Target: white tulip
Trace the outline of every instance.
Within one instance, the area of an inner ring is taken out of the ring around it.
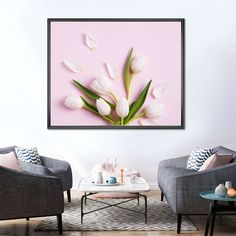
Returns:
[[[135,57],[131,62],[131,69],[134,73],[138,73],[141,72],[144,66],[145,62],[146,61],[144,57],[143,56],[141,57]]]
[[[90,84],[90,86],[94,91],[100,93],[98,94],[103,94],[103,95],[111,93],[112,89],[112,85],[110,81],[106,78],[102,76],[99,77]]]
[[[116,111],[117,115],[121,118],[123,118],[127,116],[129,112],[129,104],[127,99],[125,98],[123,98],[119,100],[116,105]]]
[[[76,110],[81,109],[84,105],[84,103],[80,96],[72,95],[70,95],[66,97],[64,101],[64,105],[72,109],[72,110]]]
[[[101,98],[99,99],[97,99],[96,102],[96,106],[98,111],[100,115],[105,116],[109,115],[111,111],[111,107],[109,106],[107,102],[106,102]]]
[[[152,105],[154,104],[147,106],[144,111],[146,117],[147,116],[149,118],[154,118],[162,116],[164,114],[163,109],[164,111],[164,106],[162,105]]]

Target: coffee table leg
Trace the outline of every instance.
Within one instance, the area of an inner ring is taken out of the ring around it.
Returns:
[[[83,215],[84,217],[83,207],[84,203],[82,202],[84,202],[84,198],[86,198],[86,194],[82,196],[81,199],[81,224],[83,224]]]
[[[209,205],[209,209],[206,225],[205,232],[205,236],[209,235],[208,234],[208,232],[211,220],[212,208],[213,206],[211,202]]]
[[[147,223],[147,196],[145,195],[140,195],[144,197],[145,205],[145,212],[144,210],[145,216],[145,223]]]
[[[144,198],[145,206],[144,212],[145,218],[145,223],[147,223],[147,196],[143,194],[138,193],[140,194],[138,195]]]
[[[84,202],[86,207],[87,200],[87,196],[85,191],[85,197]]]
[[[139,194],[138,192],[137,200],[138,206],[139,204]]]

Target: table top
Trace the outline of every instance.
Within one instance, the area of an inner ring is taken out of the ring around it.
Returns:
[[[206,192],[203,192],[199,193],[200,196],[205,199],[209,200],[224,201],[230,202],[234,202],[236,201],[236,197],[232,198],[226,197],[228,196],[224,197],[220,197],[215,194],[214,191],[210,191]]]
[[[136,182],[135,183],[131,183],[129,177],[125,177],[127,178],[124,178],[124,184],[121,184],[113,186],[107,186],[96,185],[93,183],[92,182],[90,178],[82,178],[79,184],[79,191],[84,192],[94,192],[98,193],[105,192],[123,192],[134,193],[145,192],[150,191],[150,188],[144,178],[140,177],[138,177]]]

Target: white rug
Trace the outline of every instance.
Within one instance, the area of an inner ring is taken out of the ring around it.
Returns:
[[[154,198],[148,198],[148,223],[145,224],[144,214],[140,214],[115,207],[109,208],[89,214],[84,216],[84,224],[80,223],[80,199],[72,199],[72,203],[65,203],[65,210],[62,216],[63,222],[63,231],[110,231],[114,230],[121,231],[176,231],[176,216],[166,202],[162,202]],[[57,224],[56,217],[45,217],[40,224],[36,227],[35,231],[53,231],[57,230]],[[144,202],[142,198],[140,198],[140,205],[137,205],[137,199],[121,205],[123,207],[136,210],[141,213],[144,212]],[[183,217],[181,229],[183,231],[196,231],[197,229],[188,217]],[[106,205],[98,203],[87,199],[87,204],[84,211],[89,211]],[[110,199],[104,199],[101,201],[106,201],[110,203],[115,203],[122,200]]]

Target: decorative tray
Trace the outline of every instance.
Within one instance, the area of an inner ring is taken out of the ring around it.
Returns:
[[[97,184],[93,183],[94,185],[99,186],[115,186],[119,185],[119,182],[111,184],[107,183]]]

